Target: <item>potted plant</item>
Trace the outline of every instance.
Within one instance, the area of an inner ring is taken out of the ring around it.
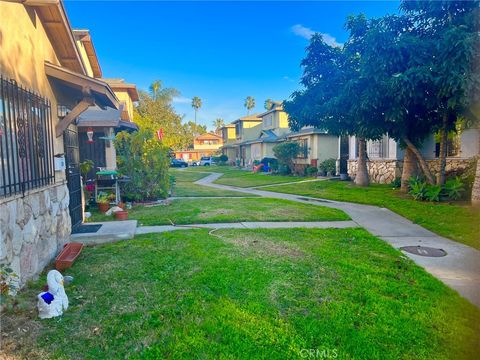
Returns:
[[[115,216],[116,220],[121,220],[119,221],[128,220],[128,211],[124,210],[123,211],[119,211],[115,212]]]
[[[99,211],[100,211],[103,213],[104,213],[108,211],[110,206],[110,200],[108,195],[106,194],[102,194],[97,197],[96,201],[98,205]]]

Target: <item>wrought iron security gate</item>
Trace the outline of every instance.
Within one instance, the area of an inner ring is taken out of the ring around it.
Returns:
[[[340,139],[340,166],[339,170],[340,174],[347,174],[348,170],[349,149],[349,140],[348,136],[342,136]]]
[[[66,176],[70,199],[69,208],[72,226],[72,231],[82,224],[82,195],[81,188],[80,169],[79,164],[80,160],[79,153],[79,146],[77,128],[75,125],[70,125],[64,132],[64,144],[66,164]]]

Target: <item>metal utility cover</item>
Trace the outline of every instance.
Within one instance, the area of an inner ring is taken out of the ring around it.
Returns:
[[[446,251],[442,249],[420,246],[406,246],[399,248],[402,250],[416,255],[428,257],[442,257],[447,255]]]

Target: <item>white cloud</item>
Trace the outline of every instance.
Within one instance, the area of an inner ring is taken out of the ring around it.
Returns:
[[[187,104],[191,103],[192,99],[184,97],[174,97],[172,101],[174,102],[172,103],[183,104]]]
[[[288,81],[290,82],[294,82],[296,81],[288,76],[283,76],[283,79]]]
[[[297,24],[291,27],[291,31],[296,35],[304,38],[308,40],[317,32],[311,29],[300,24]],[[336,38],[327,33],[319,33],[322,35],[323,39],[328,45],[336,47],[340,47],[344,44],[337,42]]]
[[[311,29],[304,26],[300,24],[297,24],[293,26],[292,25],[291,30],[295,35],[300,36],[304,38],[309,40],[315,33],[316,32]]]

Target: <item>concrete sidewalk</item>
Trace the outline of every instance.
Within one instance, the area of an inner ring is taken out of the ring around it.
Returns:
[[[136,235],[150,233],[159,233],[177,230],[190,230],[194,228],[223,229],[257,229],[262,228],[267,229],[290,228],[345,228],[358,227],[358,224],[352,221],[323,221],[321,222],[247,222],[225,223],[194,224],[182,225],[147,226],[143,226],[136,229]]]
[[[410,258],[440,280],[458,292],[480,308],[480,251],[440,236],[387,209],[374,206],[334,201],[290,194],[279,193],[251,188],[242,188],[212,183],[224,174],[220,173],[211,173],[211,174],[195,182],[197,184],[230,191],[236,191],[265,197],[289,200],[319,206],[331,207],[342,210],[349,215],[356,224],[366,229],[371,233],[387,242],[396,248],[420,245],[443,249],[448,254],[443,257],[426,257],[404,252]]]

